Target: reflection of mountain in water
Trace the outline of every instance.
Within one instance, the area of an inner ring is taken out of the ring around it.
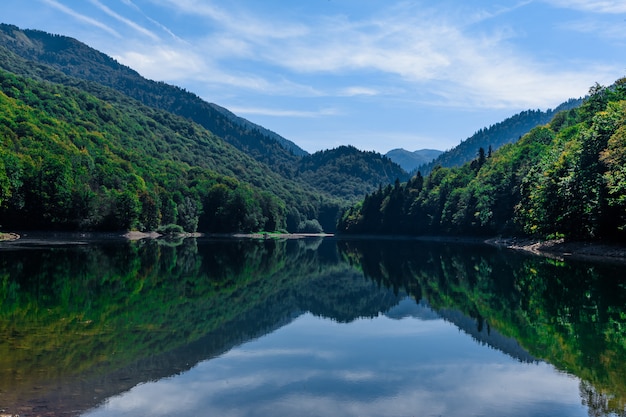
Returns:
[[[29,317],[29,309],[19,312],[20,304],[39,303],[38,311],[49,309],[64,321],[87,320],[92,313],[74,312],[81,299],[64,307],[66,294],[77,288],[75,277],[82,277],[81,285],[93,291],[85,302],[97,317],[106,317],[103,330],[91,332],[91,343],[84,343],[85,335],[69,332],[53,346],[64,345],[63,351],[33,342],[36,336],[23,335],[22,344],[29,346],[28,357],[10,359],[11,351],[1,350],[5,359],[0,359],[0,391],[10,393],[3,397],[2,407],[25,414],[37,413],[42,404],[55,411],[55,415],[73,415],[72,410],[85,410],[142,382],[159,379],[186,371],[199,362],[219,355],[242,343],[275,331],[306,311],[341,322],[349,322],[361,317],[374,317],[398,303],[400,297],[390,290],[364,278],[362,273],[339,260],[334,241],[316,242],[309,241],[265,242],[222,241],[218,242],[200,242],[197,246],[163,247],[153,244],[142,245],[139,251],[130,250],[125,244],[91,247],[84,253],[85,247],[58,246],[51,252],[40,247],[37,251],[0,253],[0,264],[25,293],[17,294],[15,306],[13,311],[0,311],[0,332],[13,331],[20,323],[3,322],[3,317]],[[79,272],[69,266],[81,263],[84,257],[94,261]],[[42,326],[36,314],[31,323],[21,323],[24,328]],[[36,369],[29,358],[39,358],[38,368],[48,370],[35,377]],[[47,319],[51,331],[58,327],[55,318]],[[73,358],[81,362],[75,366],[64,366]],[[11,377],[12,370],[29,378]],[[138,290],[144,293],[135,298],[132,294]],[[135,346],[149,346],[144,350]]]
[[[388,318],[399,320],[407,317],[411,317],[426,321],[427,320],[436,320],[440,319],[440,315],[431,308],[426,301],[422,300],[418,302],[414,299],[410,297],[406,297],[395,306],[388,310],[385,314]]]
[[[368,277],[382,285],[404,290],[416,299],[424,299],[445,318],[481,342],[507,353],[521,361],[545,360],[558,369],[581,378],[581,401],[588,405],[590,415],[626,415],[626,374],[623,367],[626,354],[624,318],[626,314],[626,294],[623,266],[574,260],[556,261],[526,254],[514,253],[483,245],[454,244],[405,240],[385,240],[383,244],[375,241],[354,239],[338,242],[342,256],[361,268]],[[499,333],[493,332],[496,325]]]
[[[514,339],[500,334],[497,330],[491,329],[484,320],[471,318],[459,311],[450,309],[433,310],[425,300],[421,300],[417,303],[412,297],[406,297],[384,314],[391,319],[400,319],[408,317],[412,317],[422,320],[434,320],[443,319],[451,323],[470,336],[479,343],[500,351],[522,362],[532,363],[538,360],[531,355]]]
[[[444,309],[437,312],[444,319],[452,323],[479,343],[487,345],[508,355],[522,362],[532,363],[537,362],[537,359],[527,352],[515,339],[502,335],[496,329],[491,329],[485,321],[468,317],[458,310],[452,310]]]

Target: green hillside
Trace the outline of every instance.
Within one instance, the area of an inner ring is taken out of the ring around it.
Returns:
[[[72,38],[50,34],[35,30],[23,30],[11,25],[0,24],[0,45],[21,57],[37,63],[49,66],[71,77],[92,81],[112,88],[149,106],[157,108],[191,119],[253,157],[288,173],[297,159],[296,154],[307,154],[294,144],[274,133],[238,117],[218,106],[204,101],[196,95],[181,88],[164,83],[145,79],[132,69],[122,65],[110,57]],[[3,68],[12,71],[4,62]]]
[[[626,226],[626,175],[624,169],[626,162],[626,77],[609,87],[593,86],[589,96],[580,107],[559,112],[548,125],[535,128],[514,144],[507,144],[491,155],[482,148],[474,160],[456,168],[437,168],[425,178],[419,173],[406,183],[380,189],[344,213],[338,229],[345,233],[490,235],[499,234],[524,234],[546,238],[563,237],[573,239],[612,239],[624,242]]]
[[[546,124],[560,111],[567,110],[580,106],[582,99],[570,99],[557,107],[546,111],[536,110],[527,110],[519,113],[489,127],[481,129],[455,147],[446,151],[432,160],[418,166],[414,172],[420,171],[424,175],[428,175],[436,166],[449,167],[460,166],[476,158],[479,148],[496,150],[502,146],[516,141],[535,127]]]
[[[166,112],[144,106],[109,90],[109,101],[104,101],[79,89],[20,77],[1,71],[0,76],[0,212],[3,226],[18,229],[154,230],[160,226],[175,223],[190,231],[223,232],[285,229],[290,223],[296,225],[304,218],[316,218],[324,204],[334,205],[330,199],[285,179],[193,122]]]
[[[372,191],[372,183],[380,185],[392,183],[397,179],[404,181],[408,180],[408,174],[398,165],[386,157],[374,152],[363,152],[351,146],[342,146],[335,149],[317,152],[302,159],[299,165],[298,176],[319,189],[323,189],[334,195],[341,195],[351,200],[361,199],[365,194]]]

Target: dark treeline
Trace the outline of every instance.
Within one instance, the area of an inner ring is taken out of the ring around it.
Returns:
[[[624,240],[626,223],[626,137],[626,79],[620,79],[612,87],[594,86],[581,107],[558,112],[548,125],[535,128],[515,143],[506,145],[495,152],[479,148],[475,160],[460,167],[450,168],[437,167],[426,177],[418,173],[406,183],[396,182],[365,196],[364,200],[346,211],[339,223],[338,230],[345,233],[493,235],[531,235],[545,238],[558,237],[577,239],[605,239]]]

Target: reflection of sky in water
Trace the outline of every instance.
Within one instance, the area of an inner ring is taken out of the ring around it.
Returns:
[[[279,330],[234,349],[218,358],[202,362],[186,373],[156,382],[141,384],[123,395],[112,398],[100,408],[85,415],[90,417],[105,416],[416,416],[587,416],[586,408],[581,406],[577,379],[556,372],[550,365],[521,363],[500,352],[477,343],[453,325],[441,320],[424,321],[413,318],[394,320],[381,316],[375,319],[362,319],[349,324],[341,324],[307,314]]]

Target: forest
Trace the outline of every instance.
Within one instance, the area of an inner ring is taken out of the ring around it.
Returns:
[[[626,160],[624,124],[626,82],[622,78],[609,87],[594,85],[585,100],[569,100],[553,111],[525,111],[489,128],[483,129],[412,176],[387,157],[348,146],[307,154],[294,143],[177,87],[144,79],[131,69],[74,39],[0,24],[0,230],[139,231],[226,233],[239,232],[336,232],[348,234],[457,235],[487,236],[520,235],[543,238],[596,239],[623,241],[626,228]],[[461,165],[469,150],[475,154],[471,161]]]
[[[408,179],[408,174],[392,161],[379,154],[343,147],[310,155],[286,139],[178,87],[145,79],[128,67],[74,39],[2,24],[0,28],[0,60],[3,115],[0,121],[2,131],[0,151],[0,225],[2,229],[117,231],[125,230],[222,233],[270,231],[309,232],[334,231],[340,212],[380,185],[392,182],[395,178]]]
[[[416,235],[443,234],[480,236],[511,235],[588,240],[603,239],[623,242],[626,234],[626,77],[607,87],[595,84],[581,106],[557,113],[548,124],[533,129],[514,143],[508,144],[493,152],[479,147],[475,159],[459,167],[449,168],[438,166],[427,176],[418,173],[405,183],[397,181],[365,196],[363,200],[344,212],[338,226],[340,232],[348,234],[403,234]]]
[[[514,143],[525,134],[535,127],[546,124],[559,112],[581,106],[582,99],[569,99],[555,108],[546,111],[536,110],[526,110],[512,116],[500,122],[485,128],[480,129],[471,136],[461,142],[453,148],[448,150],[429,162],[421,165],[415,169],[413,173],[420,171],[422,175],[428,175],[436,166],[449,167],[460,166],[476,157],[477,150],[481,147],[487,151],[490,147],[495,150],[509,143]]]

